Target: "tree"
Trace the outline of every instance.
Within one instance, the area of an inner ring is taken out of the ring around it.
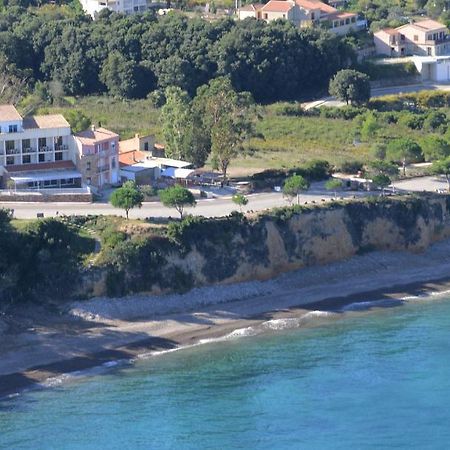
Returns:
[[[447,123],[447,117],[445,113],[438,111],[432,111],[427,114],[426,120],[425,118],[423,125],[424,129],[428,130],[433,132],[439,128],[444,127]]]
[[[365,117],[361,127],[361,137],[364,141],[368,141],[373,138],[380,127],[380,126],[377,122],[376,116],[375,116],[373,112],[369,112]]]
[[[337,190],[341,188],[342,188],[342,181],[336,178],[330,178],[325,184],[326,189],[330,191],[334,191],[334,196],[336,199],[337,195]]]
[[[160,199],[164,206],[171,208],[175,208],[180,215],[181,220],[183,217],[183,213],[186,206],[195,206],[196,202],[193,194],[189,190],[185,188],[180,185],[175,185],[159,192]]]
[[[391,161],[398,162],[402,164],[403,174],[405,177],[406,173],[406,165],[415,162],[422,160],[422,151],[420,146],[416,142],[409,138],[400,138],[392,140],[388,145],[387,150],[387,158]]]
[[[242,148],[243,141],[251,134],[253,123],[249,114],[253,101],[249,93],[237,93],[233,88],[229,79],[224,77],[213,79],[208,85],[199,88],[195,102],[196,116],[201,118],[201,125],[199,125],[205,135],[209,136],[210,140],[213,167],[221,171],[225,182],[229,165]]]
[[[121,188],[119,188],[112,193],[110,200],[113,207],[124,209],[126,213],[127,221],[129,217],[129,210],[137,207],[141,208],[144,199],[144,195],[137,186],[134,181],[126,181]]]
[[[191,151],[193,143],[192,140],[192,117],[189,95],[178,87],[168,87],[165,92],[166,102],[161,111],[161,116],[162,130],[165,142],[165,150],[168,157],[185,160]]]
[[[382,143],[375,143],[371,148],[371,154],[378,160],[384,160],[386,157],[386,152],[387,148],[386,144]]]
[[[91,119],[78,110],[69,110],[65,115],[66,120],[70,123],[71,129],[73,133],[77,133],[87,129],[91,126]]]
[[[389,186],[391,184],[391,180],[390,177],[384,174],[377,174],[379,175],[375,175],[372,179],[373,184],[378,187],[382,189],[382,196],[384,196],[385,192],[385,188]]]
[[[294,175],[288,178],[287,178],[284,184],[283,189],[283,196],[285,196],[291,205],[295,197],[297,197],[297,202],[299,205],[299,196],[300,192],[307,190],[309,187],[309,182],[305,178],[300,175]]]
[[[329,87],[329,93],[333,96],[349,104],[349,103],[358,105],[366,103],[370,98],[370,79],[366,74],[350,69],[345,69],[336,73],[336,74],[330,82]]]
[[[450,146],[448,142],[444,139],[440,137],[433,135],[428,135],[422,139],[421,143],[421,147],[423,151],[424,158],[428,161],[432,161],[437,160],[444,159],[450,155]]]
[[[246,197],[242,194],[238,193],[238,194],[233,195],[232,199],[233,203],[239,206],[240,212],[242,212],[242,207],[247,205],[248,203],[248,198]]]
[[[447,157],[447,158],[440,160],[434,162],[431,169],[433,174],[440,175],[444,175],[446,179],[449,193],[450,191],[450,157]]]
[[[372,172],[376,174],[374,175],[379,175],[381,174],[391,176],[397,176],[398,174],[399,169],[397,165],[393,163],[387,161],[379,160],[374,160],[376,161],[372,161],[369,165],[371,173]]]
[[[100,81],[105,84],[110,95],[121,98],[136,98],[145,97],[153,86],[153,78],[143,66],[138,64],[133,59],[128,59],[118,51],[110,53],[103,64],[100,76]]]

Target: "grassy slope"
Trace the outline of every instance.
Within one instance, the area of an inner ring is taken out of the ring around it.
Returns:
[[[302,117],[282,116],[276,114],[277,104],[265,107],[261,122],[257,123],[256,129],[258,136],[252,139],[246,144],[247,152],[232,163],[230,170],[231,175],[243,175],[267,168],[284,168],[293,167],[312,159],[325,159],[334,165],[340,165],[343,161],[353,159],[366,160],[370,158],[370,146],[375,142],[402,136],[409,136],[418,140],[425,133],[421,131],[415,131],[399,124],[393,125],[383,125],[371,141],[355,146],[353,140],[358,126],[356,121],[315,117]],[[98,123],[119,133],[123,139],[131,137],[136,133],[154,133],[159,141],[162,142],[161,127],[159,121],[159,110],[152,107],[148,100],[123,101],[101,96],[95,96],[76,99],[67,99],[74,105],[63,107],[49,107],[41,109],[40,113],[58,112],[63,113],[72,108],[79,109],[92,119],[94,123]]]
[[[87,116],[91,118],[94,124],[99,124],[114,131],[119,133],[122,139],[133,137],[135,133],[148,134],[156,134],[157,138],[160,139],[159,111],[153,107],[148,100],[142,100],[124,101],[111,98],[104,96],[90,96],[92,97],[72,98],[68,98],[68,106],[64,107],[46,107],[39,110],[39,114],[52,113],[64,113],[71,109],[76,109],[81,111]]]

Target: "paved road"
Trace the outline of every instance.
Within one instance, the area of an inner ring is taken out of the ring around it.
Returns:
[[[420,177],[399,181],[393,183],[394,186],[399,192],[404,191],[411,191],[420,192],[425,191],[430,192],[443,191],[447,191],[448,188],[447,183],[444,177],[434,176],[427,176],[425,177]]]
[[[1,206],[13,209],[15,218],[36,218],[36,213],[43,213],[45,217],[52,217],[58,214],[75,215],[101,214],[106,215],[124,215],[124,211],[113,207],[107,203],[0,203]],[[238,208],[232,202],[230,197],[223,198],[199,200],[195,208],[188,208],[187,212],[194,215],[202,215],[208,217],[227,215]],[[281,193],[272,192],[248,195],[249,202],[244,211],[259,211],[270,208],[284,206],[288,204]],[[166,208],[159,202],[143,203],[142,208],[130,211],[130,218],[165,217],[174,217],[178,214],[175,210]],[[312,186],[311,190],[300,196],[300,202],[320,202],[331,199],[330,192],[325,190],[322,183],[317,183]],[[360,196],[368,195],[363,192],[344,192],[338,194],[343,197],[351,198],[355,195]]]
[[[378,88],[373,88],[371,91],[372,98],[379,97],[387,95],[400,94],[423,91],[424,90],[435,90],[450,91],[450,84],[419,83],[421,84],[397,86]],[[326,106],[344,106],[345,102],[338,101],[334,97],[328,96],[321,99],[305,103],[301,106],[306,110],[317,107]]]
[[[43,213],[45,217],[52,217],[58,214],[75,215],[101,214],[106,215],[125,215],[122,210],[114,208],[109,203],[0,203],[0,207],[13,208],[15,217],[24,219],[35,218],[37,213]],[[443,177],[430,176],[410,179],[393,183],[396,191],[401,192],[414,191],[418,192],[425,191],[433,192],[447,190],[447,181]],[[195,208],[188,208],[187,212],[194,215],[202,215],[208,217],[228,215],[232,211],[238,208],[233,204],[229,196],[215,199],[199,200]],[[286,206],[287,204],[281,193],[272,192],[248,195],[249,202],[244,211],[259,211],[275,207]],[[130,218],[166,217],[178,215],[175,210],[166,208],[158,202],[143,203],[142,208],[130,211]],[[323,183],[314,183],[308,192],[300,196],[300,203],[311,202],[320,203],[331,199],[330,192],[326,191]],[[373,195],[377,193],[357,192],[350,191],[338,193],[340,197],[349,198]]]

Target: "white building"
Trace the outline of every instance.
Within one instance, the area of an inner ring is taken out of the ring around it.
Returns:
[[[51,115],[22,117],[13,105],[0,105],[0,187],[7,188],[12,180],[15,189],[74,188],[89,186],[97,189],[116,184],[119,180],[118,134],[103,128],[96,129],[95,127],[73,135],[69,124],[61,114]]]
[[[148,10],[147,0],[80,0],[82,6],[85,12],[94,18],[100,11],[104,9],[108,9],[114,12],[126,14],[128,15],[138,13],[142,13]]]
[[[14,181],[16,188],[81,187],[81,173],[75,168],[72,146],[72,137],[69,123],[60,115],[33,116],[22,118],[13,105],[0,105],[0,185],[5,186],[9,180]]]

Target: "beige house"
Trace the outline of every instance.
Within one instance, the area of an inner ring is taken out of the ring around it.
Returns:
[[[106,186],[113,185],[119,182],[119,153],[118,149],[119,135],[104,128],[92,126],[92,128],[74,135],[75,153],[76,163],[87,185],[97,189],[100,189]]]
[[[119,141],[119,153],[122,153],[132,151],[144,151],[149,152],[153,151],[155,144],[155,135],[150,135],[142,136],[139,134],[135,134],[134,138]]]
[[[400,56],[440,56],[450,54],[450,43],[447,26],[431,19],[426,19],[420,21],[407,24],[394,29],[389,28],[380,30],[374,34],[374,42],[377,54],[382,55],[399,57]]]
[[[318,0],[270,0],[265,5],[257,4],[246,5],[238,10],[238,17],[241,20],[251,17],[269,22],[280,19],[288,20],[293,23],[296,27],[305,28],[320,24],[336,34],[346,34],[350,31],[359,29],[366,26],[366,20],[358,20],[357,14],[353,13],[339,11],[335,8]]]

